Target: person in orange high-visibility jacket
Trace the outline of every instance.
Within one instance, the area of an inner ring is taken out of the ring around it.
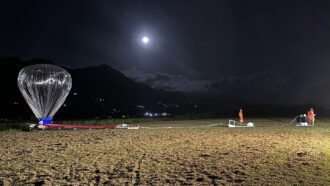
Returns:
[[[308,114],[308,122],[310,126],[314,126],[315,117],[314,112],[312,107],[309,112],[308,110],[307,116]]]
[[[243,122],[243,113],[241,108],[239,114],[240,121],[241,125]]]

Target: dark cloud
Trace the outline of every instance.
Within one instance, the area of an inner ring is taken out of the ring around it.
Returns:
[[[228,96],[237,97],[245,100],[252,103],[279,103],[282,101],[288,101],[290,86],[292,83],[292,79],[282,74],[275,74],[270,72],[261,73],[243,78],[234,77],[226,78],[214,82],[209,85],[209,89],[218,93],[224,96]]]
[[[191,80],[186,78],[182,76],[177,76],[171,75],[167,73],[161,72],[151,73],[147,73],[140,71],[137,70],[133,68],[134,69],[132,69],[128,71],[123,71],[124,74],[130,78],[138,82],[151,86],[152,88],[161,89],[169,91],[191,92],[195,91],[199,92],[200,91],[206,91],[207,89],[205,88],[207,84],[212,81],[200,80]]]
[[[150,86],[157,89],[161,89],[169,91],[194,92],[208,93],[224,98],[234,98],[243,100],[247,103],[264,103],[287,104],[309,104],[330,105],[330,79],[313,77],[305,74],[311,78],[306,81],[289,76],[284,74],[274,73],[270,71],[248,76],[244,78],[234,76],[222,78],[218,80],[193,80],[179,76],[174,76],[167,73],[162,73],[158,72],[154,73],[146,73],[134,69],[124,72],[125,75],[136,81]]]
[[[194,80],[182,77],[183,76],[176,76],[165,73],[158,72],[152,73],[146,73],[139,71],[135,69],[131,69],[130,71],[124,71],[124,74],[130,78],[136,81],[150,86],[154,88],[167,90],[170,91],[185,91],[189,92],[193,91],[200,92],[214,91],[212,92],[222,93],[226,92],[229,94],[244,93],[248,91],[259,92],[258,94],[263,94],[268,95],[273,94],[280,95],[280,92],[285,92],[289,85],[292,83],[290,78],[284,75],[267,72],[249,76],[245,78],[240,78],[235,76],[227,77],[222,78],[218,80]]]

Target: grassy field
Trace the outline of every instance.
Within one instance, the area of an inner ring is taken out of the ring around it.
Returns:
[[[281,119],[251,119],[255,124],[256,128],[227,128],[211,124],[227,123],[227,120],[217,119],[208,120],[152,121],[139,125],[153,129],[127,130],[102,129],[98,130],[58,130],[23,132],[14,131],[0,132],[0,185],[27,184],[53,184],[57,185],[70,184],[79,185],[83,184],[144,185],[170,185],[174,184],[213,185],[229,184],[242,185],[296,184],[301,185],[330,185],[330,121],[324,120],[316,122],[316,126],[312,128],[300,128],[288,125],[289,120]],[[174,127],[169,129],[164,129],[160,127]]]

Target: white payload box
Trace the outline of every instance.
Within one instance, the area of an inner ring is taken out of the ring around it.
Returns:
[[[117,124],[117,129],[127,129],[128,127],[128,125],[126,124],[119,124],[118,126]]]
[[[140,129],[140,126],[138,125],[129,125],[128,124],[127,129]]]
[[[242,124],[237,122],[233,120],[229,120],[228,127],[232,128],[235,127],[254,127],[254,123],[250,122],[249,122],[246,124],[242,123]]]
[[[48,127],[44,125],[38,125],[37,128],[43,130],[47,129]]]
[[[139,125],[125,124],[119,124],[118,126],[117,124],[117,129],[140,129],[140,126]]]

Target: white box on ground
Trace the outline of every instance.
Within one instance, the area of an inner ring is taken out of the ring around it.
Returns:
[[[120,129],[127,129],[128,125],[127,127],[127,124],[121,124],[117,125],[117,128]]]
[[[297,123],[296,126],[309,126],[307,122],[300,122],[302,123]]]
[[[254,127],[254,123],[250,122],[249,122],[246,124],[241,123],[237,123],[237,122],[233,120],[229,120],[228,127],[232,128],[237,127]]]
[[[138,125],[128,125],[127,129],[140,129],[140,126]]]

